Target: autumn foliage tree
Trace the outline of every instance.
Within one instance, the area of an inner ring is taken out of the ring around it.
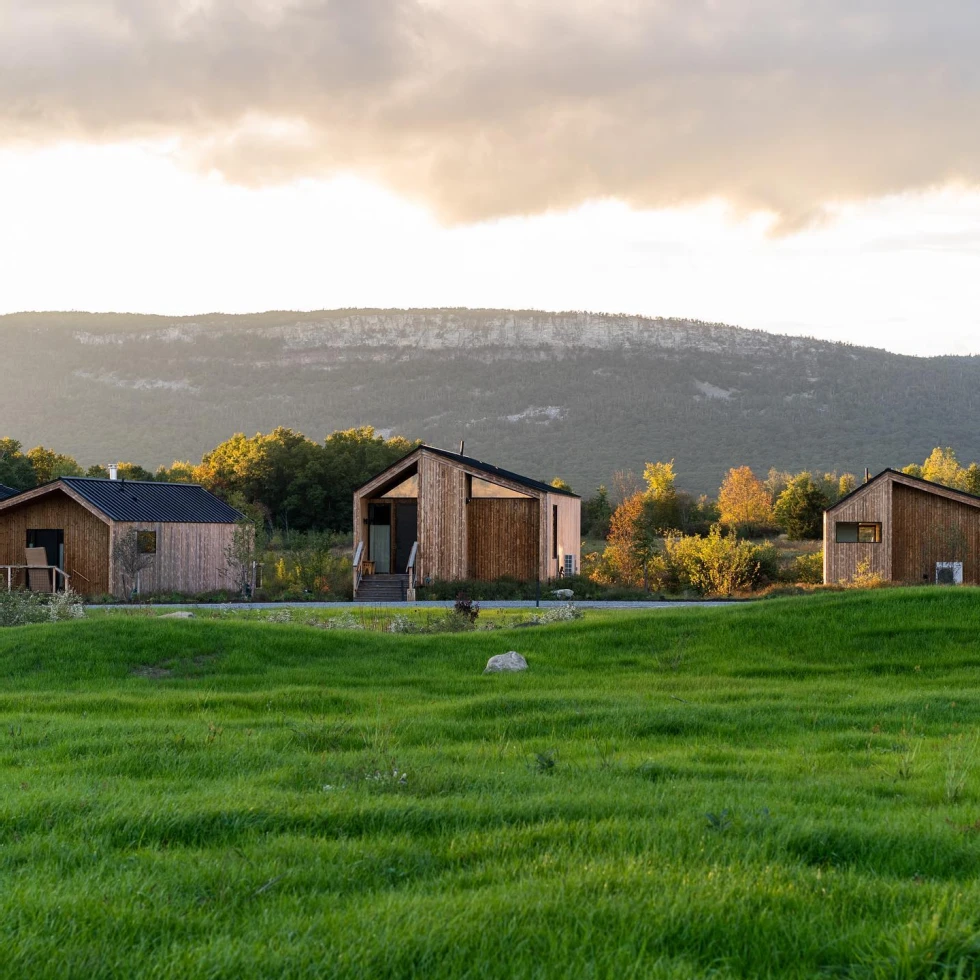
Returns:
[[[763,481],[757,478],[748,465],[729,469],[720,489],[718,501],[720,512],[720,521],[724,525],[735,530],[739,530],[771,524],[773,520],[772,498]]]

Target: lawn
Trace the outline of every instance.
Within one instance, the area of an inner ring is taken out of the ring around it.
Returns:
[[[973,977],[980,971],[980,696],[980,591],[921,589],[807,596],[728,608],[632,614],[602,611],[571,624],[453,635],[401,636],[244,621],[168,620],[122,615],[0,631],[0,975],[32,978],[475,977]],[[511,649],[526,654],[529,672],[484,677],[486,657]]]

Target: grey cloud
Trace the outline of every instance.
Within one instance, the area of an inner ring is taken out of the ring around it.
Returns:
[[[451,222],[568,207],[594,197],[618,197],[638,206],[666,206],[723,196],[740,208],[775,210],[787,229],[814,219],[828,203],[958,181],[980,183],[980,6],[971,0],[550,0],[34,0],[0,0],[0,141],[107,140],[158,136],[177,137],[190,166],[220,170],[228,179],[254,185],[355,169],[425,202]]]

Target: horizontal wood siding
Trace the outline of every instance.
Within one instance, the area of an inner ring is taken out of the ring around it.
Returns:
[[[912,583],[935,582],[936,562],[963,562],[963,580],[965,584],[980,584],[980,508],[924,490],[895,483],[893,491],[893,577],[895,581]]]
[[[892,576],[891,535],[891,481],[885,477],[862,488],[839,506],[824,515],[824,581],[828,584],[851,581],[856,574],[861,563],[867,562],[869,571],[890,580]],[[870,522],[882,524],[882,539],[880,543],[836,543],[836,523]]]
[[[227,563],[226,552],[231,544],[236,528],[234,524],[198,524],[142,522],[138,523],[119,522],[113,525],[113,544],[134,530],[156,531],[157,537],[157,551],[150,566],[140,573],[141,592],[175,591],[192,594],[223,589],[237,589],[238,584]],[[113,569],[113,592],[119,596],[127,590],[119,569]]]
[[[472,498],[467,508],[469,568],[468,577],[489,582],[505,576],[528,582],[537,578],[539,565],[538,557],[539,540],[538,527],[539,501],[534,499]]]
[[[0,564],[24,564],[28,529],[58,529],[64,532],[65,556],[65,571],[71,576],[70,586],[81,595],[99,595],[109,592],[109,525],[62,491],[56,490],[5,510],[0,515]],[[18,583],[23,584],[22,576]]]

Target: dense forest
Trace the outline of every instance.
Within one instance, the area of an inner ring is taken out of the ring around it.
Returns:
[[[980,357],[923,358],[691,321],[586,314],[466,310],[346,311],[173,318],[127,315],[28,313],[0,317],[0,425],[28,445],[67,446],[84,467],[130,458],[153,470],[177,459],[198,459],[232,432],[270,432],[279,424],[321,440],[330,432],[373,425],[381,432],[452,448],[463,438],[474,455],[531,475],[557,474],[587,492],[620,471],[640,472],[649,460],[675,460],[680,483],[693,494],[714,494],[731,465],[749,465],[756,473],[879,469],[926,457],[935,445],[954,445],[968,458],[980,457],[980,432],[973,423],[980,409]]]

